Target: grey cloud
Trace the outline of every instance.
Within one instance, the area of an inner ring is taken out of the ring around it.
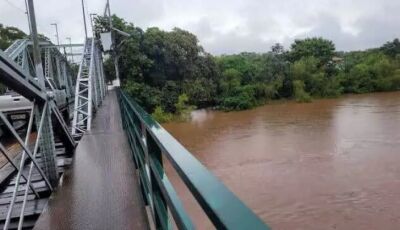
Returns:
[[[310,36],[321,36],[333,40],[338,50],[357,50],[380,46],[385,42],[399,36],[400,30],[400,0],[325,0],[321,1],[313,0],[284,0],[226,0],[222,1],[198,0],[150,0],[111,0],[111,8],[114,13],[141,27],[158,26],[164,29],[169,30],[176,26],[190,31],[197,35],[204,48],[213,54],[234,53],[246,51],[261,52],[268,51],[274,43],[279,42],[287,47],[297,38],[302,38]],[[83,35],[82,17],[79,0],[60,1],[56,0],[35,0],[39,27],[39,31],[54,39],[54,30],[49,24],[53,22],[59,22],[61,38],[71,36],[76,43],[82,41]],[[11,6],[5,1],[0,1],[0,23],[17,26],[27,31],[26,18],[23,12]],[[89,12],[103,13],[105,0],[86,0]],[[19,8],[24,8],[24,0],[13,0],[12,2]]]
[[[151,0],[153,1],[145,0],[136,0],[134,1],[112,1],[112,11],[116,14],[127,19],[131,22],[137,25],[144,27],[152,26],[156,21],[161,20],[165,17],[165,4],[168,4],[168,2],[161,0]],[[125,2],[125,4],[121,4],[121,2]]]

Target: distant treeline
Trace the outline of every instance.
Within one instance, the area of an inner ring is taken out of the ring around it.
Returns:
[[[363,51],[341,52],[336,51],[333,42],[322,38],[309,38],[295,41],[288,50],[279,44],[272,45],[270,53],[243,53],[232,55],[213,56],[204,51],[195,35],[187,31],[177,28],[169,32],[161,30],[155,27],[144,30],[115,16],[112,24],[117,28],[133,35],[127,39],[116,34],[117,43],[123,41],[119,47],[120,53],[120,75],[125,90],[160,121],[170,120],[174,115],[183,119],[187,116],[189,111],[195,107],[199,108],[210,107],[225,110],[239,110],[248,109],[271,100],[285,98],[294,99],[300,102],[307,102],[315,98],[336,97],[344,93],[361,93],[396,90],[400,89],[400,43],[398,39],[388,42],[379,48]],[[108,23],[101,17],[96,19],[96,32],[107,30]],[[108,75],[114,77],[114,67],[112,58],[105,62]]]
[[[309,38],[295,41],[288,50],[279,44],[275,44],[268,53],[243,53],[232,55],[213,56],[205,51],[199,44],[197,37],[190,32],[176,28],[169,32],[153,27],[145,31],[113,15],[113,26],[132,35],[128,38],[114,33],[119,52],[120,74],[124,89],[150,113],[160,121],[167,121],[173,118],[186,119],[193,108],[211,107],[223,110],[241,110],[251,108],[271,100],[285,98],[294,99],[300,102],[307,102],[315,98],[336,97],[344,93],[360,93],[400,90],[400,42],[397,38],[377,48],[364,51],[340,52],[336,51],[333,42],[322,38]],[[28,36],[16,27],[7,27],[0,24],[0,49],[4,50],[15,40]],[[99,16],[95,22],[96,34],[108,30],[108,21]],[[115,77],[113,59],[105,60],[105,71],[110,80]],[[0,92],[5,87],[0,85]]]

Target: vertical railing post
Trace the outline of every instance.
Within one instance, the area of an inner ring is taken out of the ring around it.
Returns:
[[[168,215],[167,204],[163,196],[159,186],[156,181],[156,177],[155,173],[161,172],[164,173],[162,154],[161,150],[150,134],[146,134],[146,141],[148,153],[148,164],[149,168],[153,166],[158,167],[156,172],[154,170],[150,170],[151,191],[151,195],[153,206],[155,217],[155,224],[157,229],[161,228],[162,229],[170,229],[169,224]]]
[[[146,150],[142,148],[140,136],[137,135],[135,130],[140,130],[136,128],[136,124],[132,121],[134,120],[130,120],[129,125],[130,125],[129,130],[134,140],[134,147],[135,147],[134,151],[135,157],[137,157],[139,164],[138,169],[140,181],[140,186],[145,203],[146,207],[147,206],[153,207],[150,199],[149,191],[150,183],[148,175],[148,171],[146,165],[145,156],[147,151]],[[123,101],[125,101],[127,110],[126,111],[127,116],[130,115],[136,116],[133,111],[127,109],[130,108],[131,107],[129,107],[126,100]]]

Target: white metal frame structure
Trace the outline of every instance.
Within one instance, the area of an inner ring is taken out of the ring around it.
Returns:
[[[93,38],[87,38],[85,42],[84,51],[82,57],[76,82],[74,112],[72,128],[72,134],[78,136],[82,135],[86,131],[91,129],[91,124],[94,113],[100,105],[105,96],[106,87],[102,65],[101,52],[97,41]]]

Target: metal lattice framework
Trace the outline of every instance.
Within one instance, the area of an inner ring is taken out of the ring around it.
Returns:
[[[72,129],[72,135],[82,135],[87,130],[91,130],[91,123],[94,113],[101,103],[105,96],[106,88],[102,64],[101,53],[98,43],[94,38],[86,38],[84,49],[76,83],[74,113]]]
[[[93,38],[88,38],[85,42],[76,82],[71,73],[71,68],[65,56],[61,54],[58,47],[48,41],[39,41],[37,32],[33,1],[28,0],[27,4],[31,35],[30,39],[23,39],[17,40],[4,52],[0,51],[0,82],[9,89],[29,100],[31,104],[25,135],[15,129],[9,116],[0,111],[0,125],[9,132],[21,149],[21,153],[15,158],[0,141],[0,152],[14,169],[10,174],[15,176],[8,186],[13,193],[8,192],[6,204],[7,213],[0,213],[0,225],[4,230],[18,226],[18,230],[24,228],[24,218],[27,210],[32,213],[31,208],[37,209],[39,202],[46,200],[42,197],[44,190],[47,198],[57,185],[59,176],[56,147],[56,141],[58,149],[62,148],[63,155],[71,155],[76,145],[73,134],[83,134],[86,130],[90,130],[93,114],[101,104],[106,94],[106,85],[104,79],[101,50],[97,41]],[[73,118],[72,135],[68,126],[69,120],[69,108],[73,103]],[[64,109],[64,113],[60,113],[60,109]],[[38,183],[43,185],[37,188]]]
[[[65,56],[60,52],[56,46],[51,43],[47,41],[42,41],[38,44],[40,44],[41,51],[44,55],[45,64],[44,62],[45,77],[52,79],[60,85],[65,87],[66,91],[68,97],[74,100],[74,79],[71,74],[71,68]],[[29,39],[18,39],[3,52],[11,59],[15,61],[22,69],[28,73],[28,76],[32,71],[34,73],[32,60],[29,54],[32,43]],[[54,73],[54,65],[56,68],[56,73]]]
[[[35,73],[33,62],[30,66],[30,55],[32,47],[32,42],[27,39],[16,40],[5,52],[0,51],[0,81],[4,85],[23,96],[32,102],[26,133],[24,139],[17,131],[4,113],[0,111],[0,120],[8,131],[21,147],[22,151],[19,163],[15,162],[4,145],[0,142],[0,152],[8,161],[17,173],[12,194],[4,224],[2,229],[8,229],[13,218],[15,219],[15,211],[19,211],[18,229],[21,229],[24,222],[24,215],[28,200],[28,196],[33,193],[36,200],[41,198],[35,187],[32,184],[32,176],[34,172],[39,174],[49,191],[53,191],[58,182],[58,174],[55,153],[55,133],[53,130],[57,131],[58,137],[65,148],[67,152],[72,152],[75,147],[75,143],[74,139],[70,133],[68,125],[56,104],[49,91],[42,85],[30,73]],[[40,47],[41,53],[44,53],[45,61],[44,66],[45,71],[44,75],[45,79],[50,78],[57,82],[65,88],[67,95],[72,101],[74,100],[72,75],[66,59],[52,43],[48,42],[41,42]],[[34,123],[36,126],[36,135],[32,150],[32,140],[30,140]],[[17,199],[21,199],[21,191],[23,195],[22,204],[18,206],[18,210],[15,210]],[[41,159],[39,164],[37,157],[40,154]],[[22,181],[25,185],[20,185]],[[57,128],[53,129],[54,124]],[[56,71],[52,68],[55,67]]]

